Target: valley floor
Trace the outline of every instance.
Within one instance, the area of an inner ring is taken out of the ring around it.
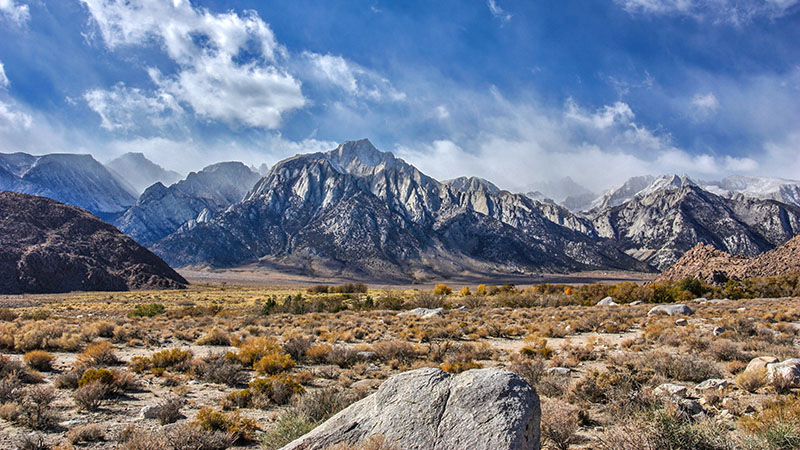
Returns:
[[[311,294],[299,287],[311,280],[281,279],[277,288],[248,274],[226,272],[223,276],[183,273],[191,279],[211,282],[184,290],[11,296],[0,297],[0,403],[0,448],[12,448],[26,437],[40,439],[53,446],[71,441],[78,448],[138,448],[136,439],[175,439],[190,423],[210,440],[219,431],[231,432],[237,448],[277,448],[353,401],[375,391],[385,378],[409,369],[432,365],[456,372],[474,367],[502,367],[515,371],[535,386],[543,401],[543,424],[573,424],[572,448],[626,448],[620,436],[626,430],[653,432],[647,418],[657,411],[672,411],[688,429],[723,427],[731,446],[748,436],[757,440],[775,400],[797,401],[790,386],[772,386],[762,379],[751,380],[741,374],[752,357],[773,356],[781,360],[800,356],[800,298],[763,299],[689,303],[695,315],[678,317],[647,315],[652,305],[519,307],[499,307],[491,297],[460,296],[434,297],[406,287],[370,288],[371,299],[392,299],[393,309],[348,309],[337,312],[275,312],[270,306],[298,293],[318,305],[342,296]],[[422,307],[444,306],[443,316],[420,317],[402,312]],[[48,398],[43,417],[32,419],[30,402],[37,394]],[[685,386],[684,393],[672,398],[659,391],[664,382]],[[92,382],[108,384],[95,403],[86,402]],[[155,405],[161,408],[158,417],[144,418],[142,412]],[[581,274],[568,280],[593,280],[600,275]],[[24,377],[19,375],[26,364],[39,368]],[[53,363],[45,365],[46,354],[30,355],[39,349],[50,353]],[[709,378],[722,380],[707,389],[700,384]],[[112,371],[108,379],[103,378],[102,369]],[[349,302],[365,296],[350,294]]]
[[[369,282],[369,285],[379,289],[430,289],[438,283],[445,283],[453,286],[487,284],[502,285],[510,283],[520,287],[543,283],[575,284],[633,282],[640,283],[654,280],[658,274],[626,271],[599,271],[576,272],[565,274],[542,274],[521,276],[509,276],[498,278],[476,276],[426,280],[414,283],[402,283],[388,284],[384,282],[359,279],[332,277],[324,278],[271,271],[266,271],[251,267],[214,270],[210,269],[179,269],[178,272],[189,281],[194,284],[254,286],[272,287],[276,286],[295,287],[306,287],[321,284],[337,284],[358,281]]]

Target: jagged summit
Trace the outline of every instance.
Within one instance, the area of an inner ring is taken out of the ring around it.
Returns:
[[[176,182],[182,178],[179,173],[165,169],[159,165],[152,162],[142,153],[138,152],[128,152],[110,161],[106,165],[113,174],[120,180],[130,186],[132,192],[137,196],[155,182],[161,182],[167,186]]]
[[[500,193],[501,189],[491,182],[485,179],[479,177],[471,176],[469,177],[464,176],[443,181],[442,183],[450,186],[462,192],[485,191],[491,194],[496,195]]]
[[[217,212],[242,199],[261,177],[241,162],[223,162],[209,166],[198,172],[192,172],[184,179],[168,187],[158,181],[146,189],[134,206],[129,209],[115,223],[121,230],[144,245],[150,245],[174,232],[187,223],[206,217],[211,213]]]

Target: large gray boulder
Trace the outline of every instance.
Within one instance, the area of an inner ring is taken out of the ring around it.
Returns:
[[[653,315],[658,315],[660,314],[672,316],[675,315],[691,315],[695,312],[685,304],[675,304],[673,305],[659,305],[652,308],[648,311],[648,316]]]
[[[791,358],[782,362],[770,363],[766,365],[768,382],[772,383],[777,378],[783,378],[790,387],[800,387],[800,359],[796,358]]]
[[[404,449],[432,450],[437,449],[540,449],[540,402],[535,390],[516,374],[500,369],[474,369],[455,375],[433,368],[424,368],[395,375],[382,384],[378,391],[345,409],[309,433],[285,446],[283,450],[307,450],[322,449],[339,444],[355,446],[375,435],[383,435],[387,443],[393,443]]]

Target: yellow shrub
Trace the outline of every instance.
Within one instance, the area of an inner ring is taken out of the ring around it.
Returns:
[[[242,417],[238,411],[226,413],[220,411],[215,411],[207,406],[199,411],[196,417],[192,423],[202,429],[210,431],[218,431],[231,434],[235,437],[237,441],[253,441],[256,437],[256,432],[259,428],[254,420]]]
[[[76,361],[76,365],[93,367],[116,364],[119,361],[115,353],[112,345],[107,341],[103,341],[94,344],[90,344],[78,357]]]
[[[276,341],[266,337],[251,337],[246,340],[237,344],[238,352],[232,355],[237,360],[244,366],[252,366],[253,364],[269,354],[282,353],[283,351]]]
[[[33,369],[41,371],[50,371],[52,368],[52,364],[55,359],[54,355],[45,351],[39,350],[34,350],[25,354],[23,358],[24,362]]]
[[[444,284],[437,284],[432,292],[437,295],[450,295],[452,292],[452,290],[448,285]]]
[[[467,370],[474,369],[478,369],[483,367],[481,364],[473,361],[464,361],[460,362],[446,362],[441,365],[440,369],[450,373],[460,373]]]
[[[295,365],[295,363],[291,356],[286,353],[282,353],[274,352],[266,355],[254,363],[253,368],[260,374],[275,374],[292,369]]]
[[[471,292],[469,286],[463,286],[460,292],[462,296],[467,296],[471,295]]]
[[[479,295],[482,296],[486,295],[486,285],[484,284],[479,284],[476,291],[478,296]]]

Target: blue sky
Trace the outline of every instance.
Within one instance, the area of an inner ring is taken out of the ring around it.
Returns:
[[[508,189],[524,191],[567,175],[596,191],[643,173],[686,173],[707,180],[737,173],[800,178],[800,0],[757,0],[429,1],[216,1],[0,0],[0,151],[90,152],[103,162],[125,151],[141,151],[160,164],[185,172],[222,159],[271,164],[295,153],[328,149],[340,141],[368,137],[381,149],[393,151],[437,178],[480,175]]]

